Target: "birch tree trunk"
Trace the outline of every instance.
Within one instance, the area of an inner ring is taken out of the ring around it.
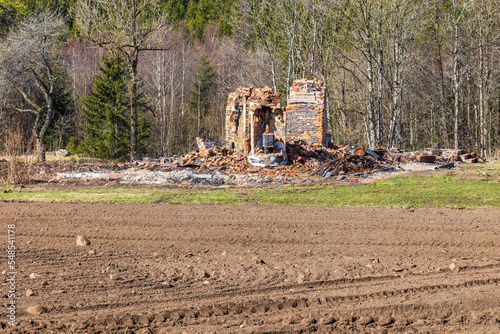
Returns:
[[[453,43],[454,47],[453,52],[453,78],[454,100],[454,149],[459,149],[459,131],[458,133],[459,125],[459,117],[460,95],[459,70],[459,43],[458,22],[455,22],[453,29]]]
[[[383,67],[383,52],[382,47],[383,46],[379,45],[379,49],[377,55],[378,80],[377,101],[377,105],[378,111],[377,109],[378,127],[378,136],[377,141],[378,145],[383,146],[384,129],[383,128],[383,103],[382,99],[383,87],[383,74],[384,76]]]
[[[447,112],[445,104],[445,84],[443,62],[442,50],[442,46],[441,41],[439,37],[440,22],[439,17],[438,2],[441,0],[436,0],[435,3],[434,34],[434,38],[437,49],[437,59],[439,74],[439,102],[441,117],[441,131],[442,143],[444,147],[448,147]]]
[[[401,109],[400,100],[401,93],[400,80],[400,70],[401,48],[401,44],[400,35],[401,37],[399,18],[399,4],[396,4],[395,23],[394,32],[394,52],[393,87],[393,92],[392,99],[393,109],[390,129],[391,133],[390,138],[390,146],[393,147],[396,145],[398,128],[398,124],[400,121],[400,107]]]
[[[480,125],[479,127],[481,148],[482,154],[484,159],[484,150],[486,146],[486,135],[485,130],[486,126],[485,122],[484,103],[484,81],[483,83],[484,64],[483,45],[481,44],[479,48],[479,88],[479,121]]]
[[[368,34],[369,41],[367,47],[370,57],[368,61],[368,67],[367,71],[368,77],[368,93],[367,116],[367,121],[368,125],[367,129],[368,145],[371,146],[375,146],[376,140],[376,121],[374,99],[374,72],[372,54],[372,49],[371,34]]]

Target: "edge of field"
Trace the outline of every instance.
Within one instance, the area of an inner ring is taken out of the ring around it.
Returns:
[[[325,183],[321,184],[302,186],[295,185],[223,188],[171,188],[163,186],[147,187],[102,187],[52,188],[36,186],[20,187],[5,185],[0,188],[0,201],[43,202],[98,202],[121,203],[161,203],[184,204],[245,204],[278,205],[337,206],[396,207],[451,207],[460,208],[493,207],[500,208],[500,162],[478,166],[471,166],[461,170],[436,171],[398,175],[384,179],[358,185],[334,185]]]

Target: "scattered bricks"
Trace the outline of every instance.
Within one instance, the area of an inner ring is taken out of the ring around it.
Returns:
[[[478,161],[476,153],[472,152],[468,154],[464,154],[464,150],[444,149],[423,149],[423,150],[412,152],[404,152],[399,162],[416,162],[435,163],[438,165],[435,169],[450,168],[454,166],[453,161],[459,161],[469,163],[474,163]],[[395,158],[395,153],[391,155]]]
[[[187,167],[188,166],[194,166],[202,170],[212,169],[215,168],[224,171],[233,171],[244,170],[252,168],[251,164],[241,155],[237,154],[235,150],[224,147],[213,146],[207,149],[205,154],[203,155],[198,152],[192,152],[180,158],[179,166]]]
[[[459,155],[461,155],[465,152],[463,150],[445,149],[441,149],[441,157],[445,159],[450,159],[459,158]]]

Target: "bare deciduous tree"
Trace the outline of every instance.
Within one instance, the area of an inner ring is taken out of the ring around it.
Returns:
[[[64,21],[58,14],[42,12],[23,21],[18,28],[10,32],[1,46],[0,55],[0,65],[3,76],[19,92],[26,103],[27,108],[15,107],[18,111],[34,113],[35,117],[35,122],[33,126],[33,134],[36,139],[36,152],[38,161],[45,161],[45,151],[44,142],[55,112],[54,108],[55,88],[58,77],[60,62],[59,52],[63,42],[63,37],[68,32]],[[43,96],[43,105],[37,101],[36,93],[29,90],[31,82]]]
[[[139,52],[147,50],[164,50],[162,41],[152,39],[152,34],[167,25],[167,18],[157,0],[124,0],[120,1],[112,0],[79,0],[76,5],[76,22],[82,34],[93,42],[111,53],[124,59],[130,75],[129,91],[130,111],[131,159],[134,160],[138,158],[137,145],[137,122],[138,68]]]

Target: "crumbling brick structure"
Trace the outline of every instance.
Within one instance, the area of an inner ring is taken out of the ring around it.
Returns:
[[[244,154],[254,154],[257,149],[262,148],[263,134],[273,134],[275,141],[285,142],[285,123],[283,111],[280,105],[280,93],[275,93],[268,87],[263,88],[239,88],[234,92],[229,94],[228,102],[226,110],[226,143],[237,151]]]
[[[310,144],[324,145],[328,145],[326,132],[327,126],[327,108],[326,89],[324,83],[315,79],[315,80],[300,79],[293,82],[293,86],[290,89],[290,93],[288,103],[286,110],[286,141],[302,140]]]
[[[274,144],[277,141],[282,143],[301,140],[313,145],[328,145],[326,131],[327,126],[326,101],[326,89],[322,81],[302,79],[294,82],[290,90],[290,95],[287,109],[283,110],[280,105],[280,95],[268,87],[260,88],[240,88],[229,95],[226,111],[226,143],[237,151],[244,154],[258,154],[263,147],[264,135],[274,135]]]

